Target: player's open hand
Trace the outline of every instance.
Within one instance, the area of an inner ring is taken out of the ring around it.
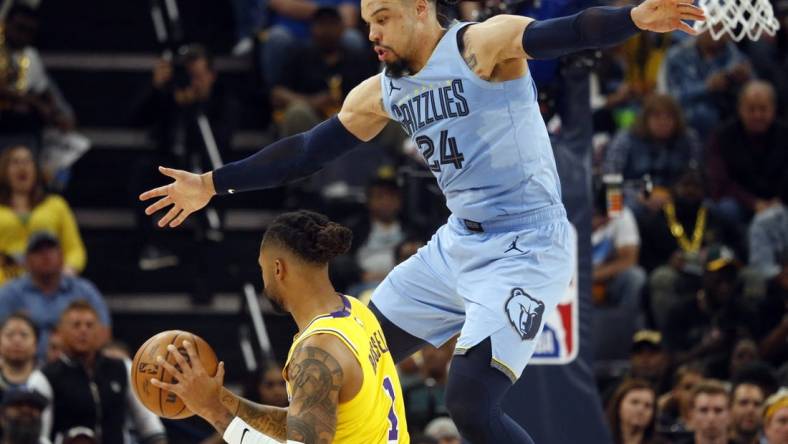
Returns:
[[[159,166],[159,172],[175,180],[170,184],[150,190],[140,195],[140,200],[146,200],[159,197],[157,201],[146,208],[145,213],[150,215],[166,207],[171,206],[168,212],[159,220],[158,225],[163,228],[168,225],[173,228],[179,226],[192,213],[206,206],[215,193],[213,186],[211,173],[201,175],[179,170]]]
[[[151,384],[161,389],[175,393],[192,412],[205,418],[210,417],[223,408],[220,398],[223,384],[224,370],[224,362],[219,362],[215,376],[208,375],[199,359],[193,344],[188,341],[184,341],[183,346],[186,350],[188,359],[182,355],[174,345],[170,344],[167,351],[173,356],[177,365],[172,365],[161,356],[157,356],[157,363],[163,367],[173,378],[173,383],[165,383],[157,379],[151,379]]]
[[[700,21],[705,21],[705,15],[702,9],[693,5],[691,0],[647,0],[632,10],[632,18],[637,27],[644,30],[659,32],[670,32],[676,30],[680,30],[691,35],[696,35],[699,33],[686,22],[687,20]]]

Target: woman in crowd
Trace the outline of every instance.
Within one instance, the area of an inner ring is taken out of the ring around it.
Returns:
[[[30,318],[22,313],[15,313],[6,318],[0,326],[0,383],[0,397],[5,390],[22,387],[28,387],[37,391],[49,399],[53,398],[52,389],[47,379],[37,367],[35,360],[38,337],[37,329]],[[46,443],[52,423],[52,408],[47,406],[42,415],[41,431],[42,443]]]
[[[21,274],[23,256],[30,234],[40,231],[49,231],[58,238],[65,256],[65,271],[73,273],[81,272],[85,268],[86,252],[74,216],[67,202],[59,196],[47,193],[41,172],[35,161],[32,151],[27,146],[13,146],[0,153],[0,284]]]
[[[788,443],[788,388],[784,387],[767,400],[764,410],[764,434],[766,439],[765,444],[783,444]]]
[[[656,212],[668,199],[668,190],[678,177],[689,167],[698,165],[702,155],[701,145],[694,131],[687,126],[678,103],[671,96],[655,94],[645,100],[642,111],[631,129],[623,130],[615,137],[606,151],[602,169],[604,174],[621,174],[625,182],[624,193],[626,204],[638,214],[645,208]],[[642,188],[638,181],[643,180],[648,175],[655,188],[649,197],[643,197],[640,192]]]
[[[608,404],[607,414],[613,437],[613,443],[618,444],[655,444],[665,442],[655,435],[656,399],[656,393],[647,381],[638,379],[627,379],[622,382],[616,390]]]

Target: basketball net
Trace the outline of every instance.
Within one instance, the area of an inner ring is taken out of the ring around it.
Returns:
[[[781,25],[775,17],[771,4],[769,0],[699,0],[698,6],[706,12],[706,22],[696,22],[693,27],[699,31],[709,30],[714,39],[718,40],[726,33],[735,41],[741,41],[745,36],[752,40],[758,40],[763,32],[773,37]]]

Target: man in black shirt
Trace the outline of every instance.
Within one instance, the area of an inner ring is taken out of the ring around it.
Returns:
[[[336,9],[325,7],[317,10],[313,16],[311,30],[311,41],[302,48],[292,53],[286,63],[286,76],[272,88],[272,100],[274,108],[280,111],[278,119],[281,136],[289,136],[309,129],[324,119],[337,113],[345,97],[353,87],[374,73],[375,65],[368,52],[360,53],[342,46],[341,41],[344,28],[340,14]]]
[[[143,444],[166,444],[163,425],[155,415],[143,407],[130,390],[128,366],[121,360],[107,357],[100,353],[95,339],[99,328],[98,316],[92,306],[82,301],[75,301],[67,307],[62,316],[58,329],[63,341],[64,351],[62,358],[44,367],[43,372],[51,384],[53,392],[53,439],[62,436],[75,427],[86,427],[93,430],[97,444],[125,444],[124,425],[129,417],[134,421],[135,429],[139,434],[139,442]]]

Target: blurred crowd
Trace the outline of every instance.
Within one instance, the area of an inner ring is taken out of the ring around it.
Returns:
[[[616,443],[787,444],[788,440],[788,172],[788,3],[772,2],[784,28],[776,35],[737,43],[726,37],[639,34],[620,46],[590,53],[593,118],[593,314],[601,319],[616,313],[619,326],[595,334],[618,336],[597,346],[597,383]],[[58,443],[164,443],[172,427],[146,411],[129,391],[129,352],[112,338],[110,313],[101,291],[82,274],[93,252],[86,250],[73,211],[60,192],[83,177],[70,177],[69,169],[91,144],[78,131],[77,117],[36,50],[40,1],[18,0],[0,7],[0,358],[0,440],[3,444]],[[233,0],[237,41],[227,54],[254,62],[256,83],[273,113],[258,126],[282,138],[305,130],[337,112],[351,88],[380,69],[368,47],[357,0]],[[354,232],[353,249],[330,266],[336,288],[366,301],[387,272],[417,251],[447,215],[441,198],[401,130],[392,124],[380,136],[311,178],[288,186],[276,209],[315,208],[348,225]],[[210,50],[195,41],[156,63],[131,120],[147,128],[150,149],[132,165],[128,207],[134,209],[140,235],[139,268],[153,270],[176,266],[182,253],[170,250],[135,196],[164,182],[154,166],[162,164],[198,172],[212,169],[211,144],[226,158],[238,127],[241,97],[223,77]],[[459,434],[447,414],[444,392],[454,344],[425,348],[399,366],[413,443],[460,444]],[[242,389],[251,400],[279,406],[288,404],[280,366],[272,361],[253,373]],[[574,12],[568,2],[524,3],[511,12],[542,18]],[[491,9],[469,1],[443,10],[444,19],[482,19]],[[550,62],[531,64],[542,91],[551,92],[558,67]],[[549,95],[541,94],[552,132],[560,133]],[[217,442],[217,437],[198,433],[185,442]],[[210,224],[197,219],[192,230],[207,232]]]

